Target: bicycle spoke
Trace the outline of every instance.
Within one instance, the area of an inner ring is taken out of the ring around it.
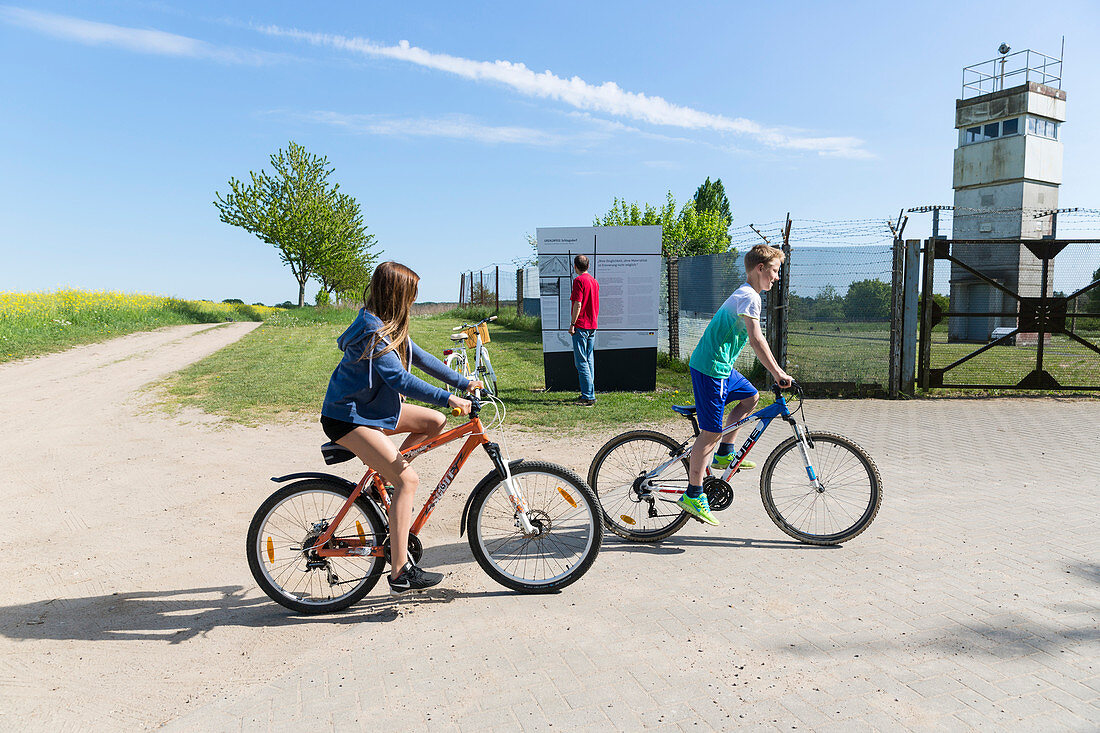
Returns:
[[[538,530],[538,534],[527,536],[516,526],[516,516],[503,482],[496,485],[481,505],[477,522],[480,546],[489,562],[507,577],[526,583],[549,583],[566,576],[586,558],[595,530],[597,520],[587,502],[573,489],[562,483],[562,479],[552,474],[529,471],[513,475],[513,481],[523,494],[530,511],[528,517]],[[562,495],[563,491],[571,495],[575,506]]]
[[[877,511],[879,495],[877,474],[869,460],[861,456],[860,449],[843,437],[816,433],[808,454],[817,480],[816,484],[809,479],[806,466],[796,442],[788,443],[771,461],[767,475],[762,483],[762,496],[770,515],[783,530],[802,540],[833,544],[862,531]]]

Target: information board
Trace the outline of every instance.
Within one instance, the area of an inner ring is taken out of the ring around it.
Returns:
[[[637,226],[561,228],[538,228],[537,238],[545,378],[549,390],[578,390],[579,384],[573,357],[572,337],[569,333],[572,282],[576,275],[572,261],[577,254],[587,255],[590,264],[588,272],[598,281],[600,306],[595,342],[595,384],[598,391],[652,391],[655,386],[662,227]]]

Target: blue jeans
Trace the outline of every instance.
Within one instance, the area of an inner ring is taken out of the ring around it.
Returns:
[[[594,363],[594,347],[595,329],[587,329],[576,327],[572,338],[575,365],[577,369],[581,398],[595,400],[594,378],[595,374]]]

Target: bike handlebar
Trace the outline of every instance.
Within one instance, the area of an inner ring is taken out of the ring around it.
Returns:
[[[472,324],[466,323],[460,326],[453,327],[451,331],[457,331],[461,330],[465,328],[475,327],[484,323],[497,320],[498,316],[494,315],[481,320],[477,324]]]
[[[777,399],[781,396],[781,392],[785,390],[797,395],[801,398],[802,394],[802,387],[795,381],[793,379],[789,387],[781,387],[776,383],[772,383],[771,390]]]
[[[481,400],[475,395],[471,395],[469,398],[472,403],[470,413],[469,413],[471,417],[477,417],[481,407]],[[457,418],[463,414],[460,408],[452,408],[450,413]]]

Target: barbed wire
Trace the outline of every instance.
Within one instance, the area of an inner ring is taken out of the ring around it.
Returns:
[[[889,247],[895,238],[889,226],[897,219],[892,216],[836,219],[792,218],[791,245],[803,250],[811,249],[860,248]],[[940,208],[941,231],[950,231],[955,220],[979,217],[990,223],[1034,219],[1038,221],[1051,214],[1051,208],[1035,206],[988,208],[958,206]],[[755,229],[764,234],[774,246],[782,241],[781,231],[786,219],[773,219],[762,223],[752,222],[733,226],[729,229],[730,247],[741,251],[763,241]],[[1100,239],[1100,208],[1078,207],[1058,211],[1057,227],[1060,233],[1097,232]],[[532,256],[527,255],[463,270],[468,273],[494,272],[497,267],[537,269],[537,263],[532,262]]]

